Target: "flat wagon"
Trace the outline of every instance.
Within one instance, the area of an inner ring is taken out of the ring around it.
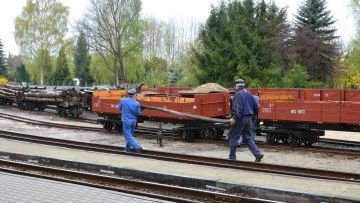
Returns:
[[[205,94],[191,94],[184,96],[170,96],[162,94],[149,94],[151,95],[142,94],[136,95],[136,99],[143,105],[165,108],[185,113],[214,118],[226,118],[230,113],[229,101],[230,97],[228,93],[207,93]],[[196,136],[211,138],[215,138],[223,135],[223,126],[215,123],[194,120],[159,111],[147,109],[143,110],[139,119],[139,122],[146,120],[151,121],[156,121],[166,123],[180,124],[183,126],[176,129],[182,138],[190,141]],[[126,97],[126,90],[111,90],[107,91],[95,91],[93,94],[92,110],[98,114],[98,121],[103,124],[104,128],[111,131],[115,125],[116,129],[121,128],[121,122],[120,117],[121,113],[118,108],[118,104],[121,98]]]

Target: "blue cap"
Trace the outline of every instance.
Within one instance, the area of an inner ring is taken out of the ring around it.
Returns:
[[[130,89],[126,92],[130,95],[132,95],[136,94],[136,89],[132,88],[133,89]]]
[[[236,81],[235,79],[235,84],[238,84],[238,86],[245,86],[245,81],[242,79],[237,79]]]

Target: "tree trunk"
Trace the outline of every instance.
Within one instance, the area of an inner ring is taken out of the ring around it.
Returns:
[[[208,117],[202,116],[186,113],[176,111],[160,107],[149,106],[145,105],[141,105],[142,108],[150,110],[155,110],[165,112],[171,114],[188,118],[194,119],[201,120],[209,122],[218,123],[226,123],[224,124],[230,123],[230,120],[228,119],[221,119]]]

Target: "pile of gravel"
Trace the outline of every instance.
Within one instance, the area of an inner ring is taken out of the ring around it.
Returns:
[[[193,93],[202,93],[219,92],[230,92],[227,89],[220,85],[216,83],[207,83],[202,85],[201,85],[197,87],[192,90]]]

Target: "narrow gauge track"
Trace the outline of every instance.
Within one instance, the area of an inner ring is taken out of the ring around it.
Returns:
[[[43,126],[48,127],[53,127],[65,129],[80,130],[111,133],[111,132],[108,131],[100,127],[81,126],[77,125],[72,125],[57,123],[44,121],[36,120],[31,119],[13,115],[2,113],[0,113],[0,118],[8,119],[10,120],[27,123],[27,124]],[[159,131],[159,129],[155,127],[148,127],[138,126],[137,130],[135,131],[140,133],[147,134],[157,134]],[[173,132],[169,130],[163,129],[162,130],[162,134],[165,136],[174,136]],[[115,130],[114,133],[118,133]]]
[[[356,141],[343,140],[335,139],[320,138],[319,141],[321,143],[329,144],[340,145],[347,147],[359,147],[360,149],[360,142]]]
[[[356,157],[360,157],[360,152],[359,150],[347,149],[334,148],[321,146],[315,146],[307,147],[303,146],[297,147],[293,147],[291,146],[278,144],[276,145],[264,143],[257,143],[257,145],[261,148],[265,148],[271,150],[277,151],[282,150],[294,151],[295,150],[311,153],[318,153],[330,155],[338,155]]]
[[[131,180],[122,178],[71,170],[46,166],[41,166],[33,164],[17,162],[8,160],[0,160],[0,171],[22,175],[58,181],[93,187],[132,194],[176,202],[197,202],[201,201],[208,202],[234,202],[257,203],[271,203],[276,201],[244,197],[228,194],[204,190],[187,188],[183,187],[136,180]]]
[[[265,143],[256,143],[260,146],[272,150],[301,150],[307,152],[328,154],[335,155],[356,156],[354,157],[360,156],[360,151],[356,150],[344,149],[325,147],[316,146],[308,147],[293,147],[286,145],[276,144],[278,145],[273,145]],[[110,133],[106,130],[102,128],[98,127],[93,127],[72,125],[50,122],[35,120],[18,116],[2,113],[0,113],[0,118],[3,118],[16,121],[23,122],[30,124],[35,125],[50,127],[55,127],[65,129],[81,130],[90,131]],[[159,132],[159,128],[155,127],[143,126],[139,126],[136,130],[137,133],[155,135]],[[164,137],[172,137],[177,136],[170,130],[162,129],[162,133]],[[215,142],[219,143],[224,144],[224,140],[210,140],[206,142]],[[350,146],[355,146],[356,142],[350,144]],[[342,143],[343,146],[347,146],[346,143]],[[360,148],[360,145],[356,145],[356,146]],[[336,142],[332,144],[336,144]]]
[[[251,162],[239,161],[206,157],[171,153],[156,151],[144,150],[140,153],[130,153],[122,152],[123,148],[115,146],[105,145],[66,140],[50,138],[35,136],[21,133],[17,133],[0,130],[0,138],[10,139],[43,144],[90,151],[100,152],[105,153],[126,155],[152,159],[169,161],[217,167],[237,169],[279,174],[324,179],[353,182],[360,183],[360,174],[324,170],[285,166]]]
[[[93,119],[85,118],[80,116],[80,118],[64,117],[65,118],[71,120],[78,121],[86,123],[97,124],[97,121]],[[56,109],[57,110],[55,106],[49,106],[43,111],[45,111],[49,113],[55,114],[59,116],[60,116],[57,112],[56,114]],[[55,112],[53,112],[54,110]]]

